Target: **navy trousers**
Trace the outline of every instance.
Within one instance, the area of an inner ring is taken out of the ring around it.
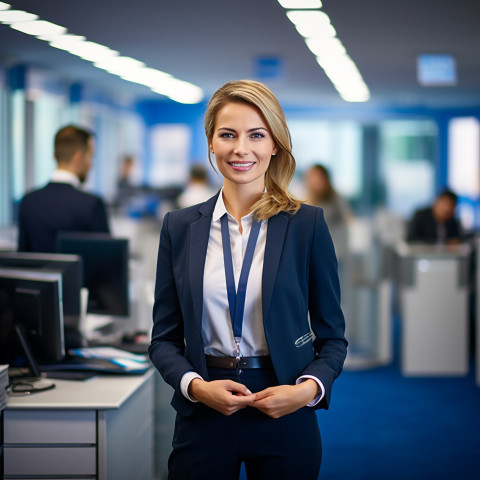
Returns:
[[[256,409],[248,407],[228,416],[222,414],[200,403],[198,410],[192,416],[184,417],[177,414],[172,452],[169,459],[169,480],[238,480],[242,461],[244,462],[248,480],[290,480],[295,479],[314,480],[318,478],[321,461],[321,440],[315,410],[305,407],[291,414],[278,419],[273,419]],[[230,379],[246,385],[253,393],[278,384],[273,369],[246,369],[239,373],[235,371],[209,367],[210,380]]]

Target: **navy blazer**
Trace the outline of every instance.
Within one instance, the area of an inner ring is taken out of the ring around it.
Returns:
[[[301,374],[312,375],[320,379],[325,388],[325,396],[316,408],[328,408],[333,381],[341,372],[346,355],[347,342],[344,337],[345,322],[340,305],[340,294],[336,258],[332,241],[321,208],[303,205],[295,215],[281,213],[268,220],[262,282],[263,321],[267,343],[279,384],[293,384]],[[204,268],[213,212],[218,194],[205,203],[169,213],[165,217],[161,231],[157,265],[152,337],[149,353],[152,361],[163,377],[175,390],[172,405],[183,416],[191,414],[198,406],[184,397],[180,390],[181,377],[188,371],[195,371],[208,381],[208,375],[202,338],[202,315]]]
[[[28,193],[22,200],[20,205],[18,223],[19,227],[18,250],[36,252],[56,252],[56,237],[58,232],[63,231],[92,232],[109,233],[109,229],[105,204],[101,198],[95,195],[82,191],[67,183],[61,183],[51,182],[42,188]]]

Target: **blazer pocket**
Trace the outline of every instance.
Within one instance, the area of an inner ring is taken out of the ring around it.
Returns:
[[[313,333],[311,331],[303,335],[296,339],[294,343],[297,348],[301,347],[312,341],[313,337]]]

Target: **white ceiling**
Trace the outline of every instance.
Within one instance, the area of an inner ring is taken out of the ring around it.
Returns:
[[[104,44],[126,55],[143,61],[150,67],[156,68],[200,86],[208,97],[227,80],[254,77],[256,57],[274,56],[282,60],[283,75],[275,81],[266,81],[284,104],[349,107],[340,97],[312,55],[276,0],[139,0],[132,2],[113,0],[5,0],[12,8],[26,10],[44,19],[67,27],[70,33],[84,35],[89,40]],[[434,108],[480,106],[480,0],[405,0],[401,2],[390,0],[323,0],[323,9],[330,17],[339,37],[362,74],[371,92],[371,101],[356,108],[386,106],[416,107],[423,106]],[[146,97],[152,95],[148,88],[127,82],[95,68],[88,62],[51,47],[46,43],[16,31],[5,25],[0,25],[0,62],[7,65],[24,62],[57,72],[69,80],[84,81],[129,96]],[[420,87],[416,78],[416,58],[419,53],[450,53],[457,59],[458,83],[455,87]]]

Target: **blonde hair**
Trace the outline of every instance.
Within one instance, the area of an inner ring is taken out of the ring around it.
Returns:
[[[259,220],[267,219],[281,212],[296,213],[300,207],[301,202],[290,195],[288,191],[288,186],[294,174],[296,163],[291,151],[292,150],[290,134],[283,111],[273,92],[260,82],[248,80],[227,82],[214,93],[208,104],[205,116],[205,129],[208,145],[210,145],[214,134],[216,118],[220,110],[228,103],[243,103],[248,104],[258,109],[263,117],[270,131],[277,149],[276,155],[271,157],[270,163],[265,175],[265,181],[266,191],[254,206],[254,215]],[[211,165],[215,169],[209,150],[208,157]]]

